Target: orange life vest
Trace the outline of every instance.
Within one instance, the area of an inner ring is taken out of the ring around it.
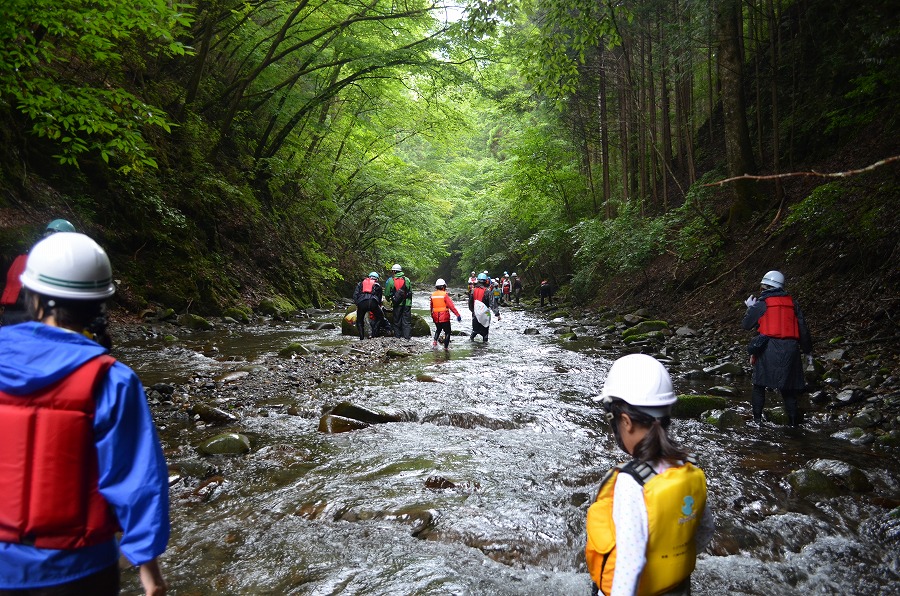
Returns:
[[[772,338],[791,339],[799,340],[799,324],[796,315],[792,298],[788,296],[774,296],[765,298],[766,310],[759,320],[759,333]]]
[[[119,527],[115,514],[98,489],[98,464],[93,425],[96,393],[115,358],[103,355],[90,360],[68,376],[32,394],[24,396],[0,392],[0,473],[5,486],[0,493],[0,542],[32,544],[38,548],[73,549],[100,544],[113,538]]]
[[[362,282],[361,290],[363,294],[371,294],[374,288],[375,282],[372,278],[366,277]]]
[[[447,292],[442,290],[435,290],[431,296],[431,312],[433,320],[437,323],[446,322],[450,320],[449,313],[449,308],[446,300],[447,296]]]
[[[5,306],[11,306],[16,304],[22,287],[20,276],[24,271],[27,261],[27,255],[19,255],[12,263],[7,273],[6,282],[0,301],[0,305]]]
[[[474,300],[483,300],[483,298],[488,289],[487,287],[481,286],[477,286],[472,290],[472,295]]]

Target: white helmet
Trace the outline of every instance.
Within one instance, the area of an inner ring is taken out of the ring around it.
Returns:
[[[115,288],[112,282],[112,275],[110,262],[106,253],[95,241],[83,234],[71,232],[59,232],[44,238],[33,247],[28,256],[25,270],[20,277],[22,284],[31,291],[50,297],[78,300],[100,300],[108,298],[114,294]]]
[[[659,361],[649,355],[641,354],[631,354],[616,360],[610,369],[603,387],[600,398],[607,403],[614,399],[620,399],[657,418],[669,415],[672,404],[677,401],[669,373]]]
[[[761,281],[761,285],[765,285],[777,288],[784,288],[784,284],[785,280],[784,275],[778,271],[774,270],[766,273]]]
[[[395,272],[399,272],[402,271],[402,268],[400,264],[394,264],[391,269],[391,270]]]
[[[438,278],[435,283],[435,287],[447,286],[446,285],[446,283],[444,279],[442,278]]]
[[[509,276],[512,277],[517,277],[517,276],[516,272],[514,272]]]

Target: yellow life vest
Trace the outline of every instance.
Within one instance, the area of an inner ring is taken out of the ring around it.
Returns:
[[[648,542],[645,555],[646,563],[641,573],[637,592],[638,596],[660,595],[677,586],[691,575],[696,561],[695,533],[705,510],[707,495],[705,474],[690,459],[682,465],[672,467],[657,475],[647,464],[634,462],[614,468],[604,479],[595,502],[590,507],[587,514],[587,536],[586,555],[587,565],[592,578],[603,594],[611,594],[616,558],[616,537],[612,514],[615,483],[619,473],[630,473],[641,486],[648,515]]]

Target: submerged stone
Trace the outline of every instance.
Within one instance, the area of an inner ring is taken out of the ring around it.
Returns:
[[[347,401],[342,401],[331,409],[328,414],[356,420],[370,424],[393,422],[397,422],[401,419],[398,416],[364,408]]]
[[[250,440],[247,436],[237,433],[222,433],[211,438],[203,442],[198,448],[202,453],[209,455],[233,455],[246,453],[251,450]]]
[[[790,473],[787,478],[791,487],[796,494],[801,497],[811,497],[815,499],[832,497],[838,495],[838,489],[834,482],[823,473],[813,469],[804,468]]]
[[[371,425],[364,422],[357,420],[334,415],[330,414],[326,414],[320,418],[318,429],[320,432],[328,434],[336,434],[364,429]]]

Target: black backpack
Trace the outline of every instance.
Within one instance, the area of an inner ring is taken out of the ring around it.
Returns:
[[[409,298],[410,294],[406,278],[404,277],[394,279],[394,293],[392,298],[392,302],[395,307],[403,303]],[[398,287],[398,282],[403,283]]]

